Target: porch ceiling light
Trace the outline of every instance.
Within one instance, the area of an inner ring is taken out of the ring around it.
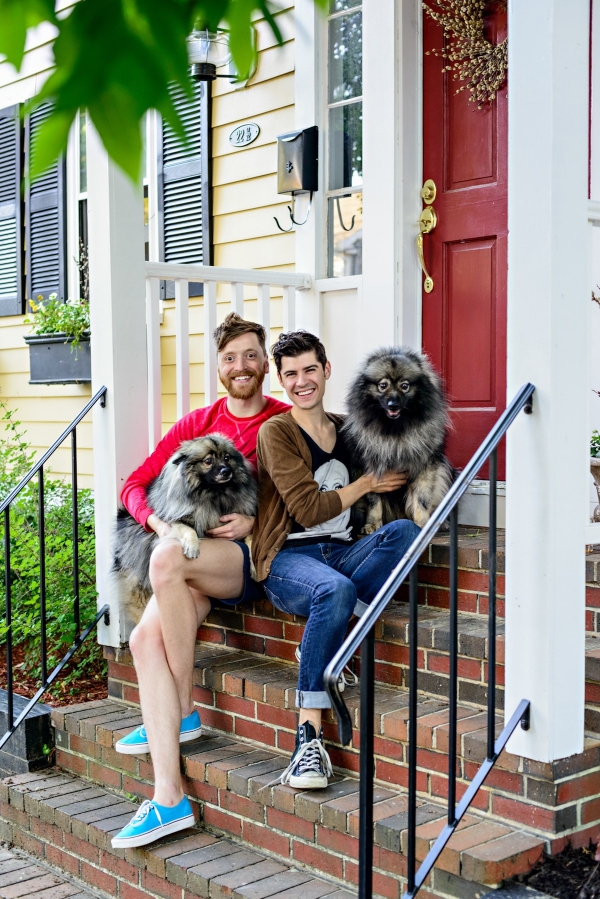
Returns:
[[[236,78],[230,74],[217,74],[216,69],[227,65],[231,61],[228,33],[223,31],[212,33],[207,30],[194,30],[187,39],[188,55],[191,66],[191,75],[197,81],[212,81],[219,77]]]

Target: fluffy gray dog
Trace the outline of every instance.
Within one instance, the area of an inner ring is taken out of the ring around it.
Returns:
[[[446,494],[453,480],[454,471],[444,454],[445,435],[449,426],[448,405],[438,377],[426,357],[407,347],[382,348],[372,353],[350,387],[347,399],[348,414],[343,430],[360,473],[373,473],[380,476],[389,471],[408,472],[408,483],[406,487],[390,493],[369,496],[355,508],[354,525],[357,534],[369,534],[385,523],[407,516],[422,528]]]
[[[221,516],[236,513],[252,516],[256,514],[257,486],[249,463],[230,441],[217,433],[184,442],[168,461],[160,474],[150,485],[148,491],[148,503],[160,519],[172,524],[171,535],[181,542],[184,554],[191,559],[199,557],[200,541],[206,531],[219,526]],[[127,590],[121,591],[123,609],[128,618],[137,624],[152,593],[149,575],[150,558],[159,538],[155,533],[148,533],[124,508],[118,511],[114,555],[114,570],[125,583]]]

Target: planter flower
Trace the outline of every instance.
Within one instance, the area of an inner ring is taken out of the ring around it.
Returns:
[[[56,294],[51,294],[46,304],[41,300],[36,304],[30,300],[33,315],[24,321],[32,323],[32,334],[24,338],[29,347],[30,361],[30,384],[57,384],[86,383],[91,381],[90,326],[89,303],[84,300],[57,301]]]

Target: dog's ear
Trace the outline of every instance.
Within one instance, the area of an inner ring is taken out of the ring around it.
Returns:
[[[182,453],[178,453],[178,454],[172,457],[171,462],[173,465],[178,466],[185,460],[185,455]]]

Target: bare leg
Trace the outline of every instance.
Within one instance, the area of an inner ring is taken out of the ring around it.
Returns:
[[[138,677],[141,706],[153,763],[155,778],[155,799],[158,804],[170,806],[177,804],[183,797],[180,770],[179,732],[181,719],[192,711],[193,664],[197,629],[210,610],[209,596],[228,598],[240,595],[243,587],[242,551],[234,542],[219,539],[202,541],[199,559],[187,560],[178,541],[167,539],[158,545],[152,557],[150,575],[155,594],[150,601],[140,622],[131,634],[130,645]]]
[[[307,721],[311,723],[315,729],[315,730],[318,735],[321,725],[322,715],[322,709],[313,709],[301,708],[299,714],[299,726]]]

